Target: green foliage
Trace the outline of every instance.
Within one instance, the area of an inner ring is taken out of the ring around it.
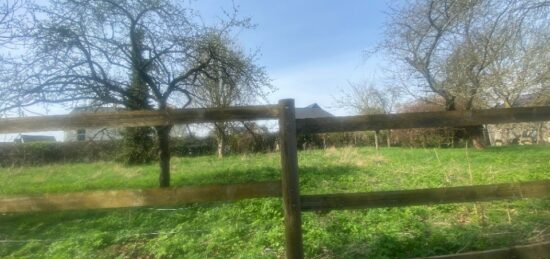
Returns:
[[[154,130],[150,127],[134,127],[132,128],[126,128],[123,132],[123,150],[118,159],[128,165],[137,165],[150,163],[157,158],[156,154],[154,138]],[[136,44],[133,44],[131,49],[132,59],[131,84],[127,92],[127,95],[124,101],[126,108],[133,110],[150,110],[151,106],[148,101],[148,95],[149,89],[147,84],[144,80],[143,76],[140,76],[140,69],[149,72],[151,68],[142,64],[143,60],[143,53],[139,46],[143,46],[144,36],[144,32],[141,28],[136,31]]]
[[[101,141],[97,142],[57,142],[53,143],[47,142],[19,143],[0,144],[0,167],[25,166],[34,166],[46,164],[57,163],[91,162],[112,160],[119,152],[120,142],[112,141]]]
[[[196,204],[172,207],[0,215],[0,257],[14,258],[39,256],[59,258],[128,258],[143,257],[178,258],[281,258],[284,254],[284,233],[281,200],[276,198],[220,203]],[[550,217],[550,199],[526,199],[525,200],[361,210],[303,214],[304,243],[307,258],[402,258],[454,253],[461,251],[481,250],[544,240],[549,235]],[[510,147],[489,148],[484,150],[381,148],[378,154],[371,148],[346,148],[299,152],[301,192],[307,194],[405,189],[513,182],[548,178],[550,146],[516,146]],[[110,161],[88,164],[72,164],[19,168],[0,168],[0,195],[7,195],[111,189],[156,187],[157,165],[123,166]],[[266,154],[231,156],[220,160],[212,156],[173,158],[172,173],[174,186],[246,182],[280,179],[279,156],[276,152]]]
[[[135,128],[126,128],[123,133],[123,143],[121,153],[117,156],[117,160],[122,162],[128,165],[138,165],[150,163],[154,161],[158,160],[157,152],[155,143],[154,138],[154,130],[149,127],[139,127]]]
[[[171,138],[170,143],[171,152],[172,156],[176,156],[180,157],[187,156],[201,156],[214,154],[216,146],[216,141],[214,137],[206,137],[202,138],[190,137],[183,138]]]

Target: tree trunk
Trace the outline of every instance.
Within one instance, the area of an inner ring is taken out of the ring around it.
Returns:
[[[458,141],[462,139],[466,141],[471,143],[476,149],[483,149],[486,145],[483,135],[483,125],[476,125],[474,126],[470,126],[462,128],[454,128],[452,133],[453,139],[453,143],[457,143]],[[446,111],[453,111],[457,110],[456,108],[455,97],[451,98],[446,98]]]
[[[223,158],[224,154],[225,154],[226,140],[226,128],[225,123],[221,122],[223,123],[215,123],[216,138],[217,144],[217,154],[218,158]]]
[[[375,136],[374,134],[375,140],[375,148],[377,152],[379,149],[379,131],[375,131]]]
[[[170,160],[171,156],[170,151],[170,133],[172,126],[160,126],[156,127],[159,144],[159,162],[160,166],[159,185],[161,187],[170,187]]]
[[[154,130],[149,127],[133,127],[131,128],[127,128],[122,132],[124,149],[122,153],[121,160],[125,163],[131,165],[136,165],[149,163],[155,160],[154,143]]]
[[[217,157],[219,158],[223,158],[224,154],[225,142],[222,137],[217,137]]]
[[[544,122],[542,122],[538,124],[537,135],[536,143],[539,144],[545,143],[544,142],[544,134],[543,130]]]
[[[477,149],[482,149],[486,147],[486,142],[483,133],[483,126],[481,125],[477,125],[475,126],[470,126],[465,128],[465,130],[466,136],[469,142]]]
[[[123,136],[124,149],[122,155],[124,162],[128,164],[142,164],[151,162],[155,160],[154,143],[154,130],[150,127],[135,127],[131,128],[128,128],[124,131]],[[131,49],[132,59],[132,63],[131,84],[128,89],[124,102],[125,107],[131,110],[151,110],[152,108],[149,102],[148,97],[149,87],[141,75],[140,77],[140,72],[143,68],[143,61],[142,50],[134,45],[133,44]],[[139,43],[137,45],[142,45],[144,39],[142,33],[137,33],[135,41]]]
[[[391,130],[387,130],[387,147],[391,147]]]

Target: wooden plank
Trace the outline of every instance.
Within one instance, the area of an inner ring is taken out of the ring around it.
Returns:
[[[158,206],[168,206],[192,203],[239,200],[248,198],[277,197],[281,197],[281,185],[280,181],[270,181],[253,183],[198,186],[190,187],[143,189],[131,190],[96,191],[92,192],[80,192],[57,194],[45,194],[27,197],[0,197],[0,213],[42,212],[47,211],[74,210],[101,209],[131,207]]]
[[[420,258],[439,259],[500,259],[504,258],[527,259],[550,259],[550,241],[541,243],[498,249],[473,252],[439,256],[427,257],[422,257]]]
[[[297,119],[297,127],[299,133],[312,133],[335,132],[393,129],[421,128],[471,126],[485,124],[514,123],[519,122],[550,121],[550,106],[542,106],[540,107],[530,107],[465,111],[430,112],[370,115],[319,118]]]
[[[518,183],[483,185],[424,189],[391,191],[385,191],[361,193],[345,193],[337,194],[307,195],[301,196],[302,211],[354,209],[358,209],[388,207],[396,207],[416,205],[454,203],[497,200],[504,199],[534,198],[537,197],[550,197],[550,180],[543,180]]]
[[[278,106],[274,105],[267,105],[263,106],[256,106],[201,109],[197,108],[170,110],[166,112],[152,111],[126,111],[103,113],[82,112],[65,115],[37,116],[18,118],[12,118],[0,119],[0,133],[13,133],[56,130],[87,128],[114,128],[148,126],[162,126],[175,124],[226,121],[256,120],[263,119],[276,119],[278,116]]]
[[[290,99],[280,100],[279,105],[280,112],[279,123],[280,144],[282,171],[282,192],[284,213],[285,229],[285,244],[286,258],[304,258],[301,222],[301,210],[299,188],[296,130],[295,121],[296,123],[294,100]]]

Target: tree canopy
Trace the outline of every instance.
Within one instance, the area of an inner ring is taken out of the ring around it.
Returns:
[[[548,14],[550,6],[549,1],[530,1],[510,0],[506,1],[488,0],[458,1],[454,0],[424,0],[411,2],[395,7],[389,16],[385,40],[380,47],[388,53],[396,66],[392,71],[404,79],[400,82],[414,97],[421,98],[435,94],[441,97],[443,104],[448,110],[480,108],[510,101],[522,94],[533,93],[542,90],[541,84],[548,86],[548,71],[548,54],[550,50],[547,46],[548,36],[547,25],[550,21]]]
[[[261,93],[267,79],[263,68],[253,64],[253,56],[237,50],[236,44],[226,44],[218,39],[230,39],[235,28],[251,28],[249,19],[239,17],[236,9],[225,13],[226,17],[210,27],[203,23],[199,13],[180,1],[157,0],[51,0],[46,2],[25,2],[26,19],[12,30],[17,32],[21,53],[11,59],[11,63],[5,68],[7,82],[0,87],[0,110],[9,110],[41,104],[60,103],[69,106],[114,106],[132,109],[163,109],[188,107],[195,101],[198,106],[204,101],[203,90],[209,88],[204,79],[216,79],[215,70],[223,73],[228,86],[239,85],[238,91],[226,97],[242,100],[246,97]],[[156,127],[160,152],[161,168],[161,186],[169,185],[169,140],[170,127]],[[145,140],[149,132],[134,132],[132,139]]]

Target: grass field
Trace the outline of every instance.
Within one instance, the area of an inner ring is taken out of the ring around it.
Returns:
[[[119,257],[166,258],[275,258],[284,256],[282,207],[280,199],[270,198],[227,203],[215,203],[164,208],[149,208],[0,215],[0,257],[106,258]],[[413,207],[303,214],[304,245],[307,258],[396,258],[444,254],[501,247],[550,239],[550,199],[533,199],[528,200]],[[513,182],[550,178],[550,146],[493,147],[481,151],[461,149],[426,149],[382,148],[378,154],[371,148],[347,148],[299,152],[301,192],[307,194],[405,189]],[[0,168],[0,195],[5,196],[40,193],[154,187],[157,181],[157,166],[126,167],[115,163],[93,163],[17,168]],[[173,158],[173,185],[178,186],[214,183],[232,183],[279,179],[279,155],[273,154],[232,156],[221,160],[214,157]]]

